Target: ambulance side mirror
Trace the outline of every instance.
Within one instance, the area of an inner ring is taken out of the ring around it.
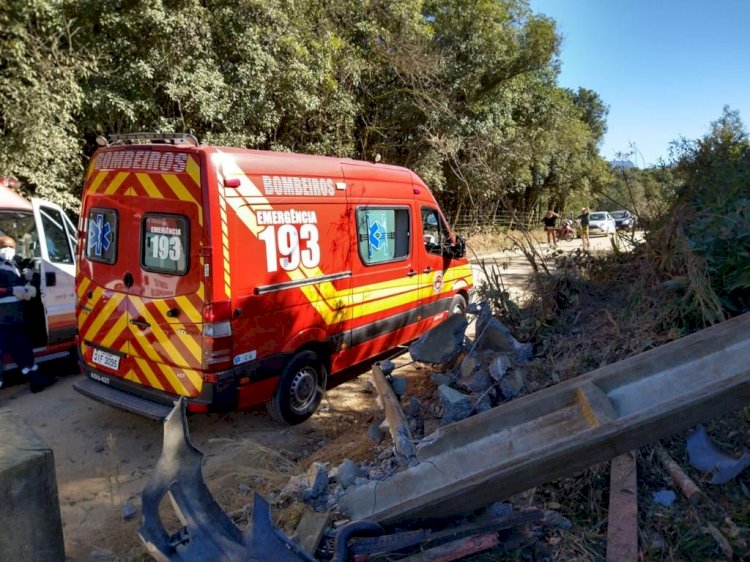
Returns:
[[[463,258],[466,252],[465,241],[460,235],[456,235],[456,242],[445,249],[445,255],[455,258]]]

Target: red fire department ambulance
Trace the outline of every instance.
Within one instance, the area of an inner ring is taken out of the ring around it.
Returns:
[[[266,403],[272,417],[294,425],[308,418],[319,405],[329,374],[336,374],[419,336],[451,312],[465,308],[472,285],[471,267],[464,255],[463,241],[451,234],[433,196],[417,175],[405,168],[345,159],[199,145],[191,135],[178,135],[120,135],[95,154],[87,172],[79,231],[79,266],[76,280],[78,333],[84,378],[75,384],[77,390],[91,398],[154,418],[163,418],[180,395],[186,397],[189,411],[202,412],[246,409]]]

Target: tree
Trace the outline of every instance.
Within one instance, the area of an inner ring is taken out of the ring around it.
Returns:
[[[675,167],[679,182],[675,210],[694,250],[706,259],[712,283],[724,306],[734,313],[750,310],[750,208],[750,143],[747,132],[738,112],[724,106],[722,116],[712,124],[710,132],[698,141],[682,140],[677,146],[680,156]]]
[[[65,15],[65,2],[58,0],[30,0],[25,2],[9,2],[0,5],[0,176],[16,176],[21,182],[21,189],[27,194],[54,201],[71,211],[77,211],[82,164],[81,155],[82,144],[77,120],[84,98],[81,80],[90,74],[93,67],[91,59],[76,50],[75,38],[79,31],[76,21]]]

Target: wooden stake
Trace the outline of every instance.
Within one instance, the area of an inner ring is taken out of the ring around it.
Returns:
[[[634,451],[614,458],[611,462],[610,490],[606,558],[607,562],[615,562],[634,561],[638,560],[638,522],[637,499],[637,468]]]
[[[655,449],[656,455],[659,460],[669,474],[673,482],[680,490],[687,500],[693,505],[699,502],[703,495],[702,491],[696,484],[683,470],[680,465],[676,463],[661,445],[656,445]]]

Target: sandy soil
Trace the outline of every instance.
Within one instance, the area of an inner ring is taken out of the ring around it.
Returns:
[[[57,480],[67,559],[73,561],[99,559],[139,560],[141,550],[137,537],[141,511],[132,521],[122,521],[121,506],[129,500],[140,509],[140,494],[161,452],[162,432],[161,424],[99,404],[75,392],[71,385],[79,375],[71,374],[61,378],[57,384],[39,394],[31,394],[25,384],[10,385],[0,391],[0,407],[9,407],[26,420],[37,433],[54,451]],[[241,466],[250,466],[253,462],[243,454],[243,448],[250,456],[262,446],[300,460],[327,444],[348,412],[360,414],[374,407],[373,395],[363,392],[363,380],[354,379],[329,391],[327,405],[309,421],[292,428],[273,423],[263,411],[224,415],[192,416],[189,421],[192,441],[205,455],[204,475],[224,509],[230,511],[234,502],[244,502],[237,491],[222,494],[219,477]]]

